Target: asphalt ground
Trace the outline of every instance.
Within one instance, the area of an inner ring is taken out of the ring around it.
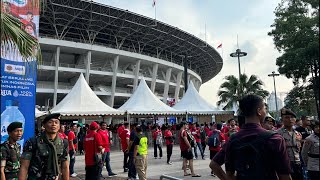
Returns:
[[[148,152],[148,159],[147,176],[148,180],[159,180],[161,175],[167,175],[186,180],[192,180],[196,179],[201,180],[213,179],[214,180],[219,179],[216,177],[212,177],[210,174],[211,171],[209,167],[210,160],[209,159],[209,153],[208,146],[205,152],[207,155],[205,160],[202,160],[199,150],[198,151],[199,159],[194,160],[194,165],[195,173],[201,175],[201,177],[184,176],[182,168],[182,159],[180,159],[180,149],[178,144],[173,147],[173,153],[171,159],[173,163],[171,166],[166,163],[166,148],[167,147],[163,146],[163,157],[160,159],[154,159],[153,155],[154,153],[153,147],[149,147]],[[121,180],[127,179],[127,173],[123,173],[123,155],[122,151],[118,150],[111,150],[110,156],[111,162],[111,167],[113,172],[117,174],[117,177],[109,177],[105,166],[102,173],[105,178],[106,179]],[[75,167],[75,171],[79,176],[70,179],[74,180],[85,179],[85,166],[84,155],[77,155],[76,158]]]

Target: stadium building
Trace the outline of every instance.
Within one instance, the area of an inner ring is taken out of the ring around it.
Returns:
[[[187,79],[192,81],[198,90],[202,84],[216,76],[223,66],[222,58],[214,48],[202,40],[178,28],[129,11],[93,2],[76,0],[50,0],[42,11],[40,19],[39,37],[43,57],[43,61],[38,67],[36,104],[42,107],[52,107],[59,103],[71,89],[82,72],[90,86],[99,97],[107,104],[116,108],[120,107],[131,95],[133,91],[137,87],[139,78],[144,77],[150,88],[157,96],[167,102],[168,98],[180,99],[184,92],[184,67],[187,67]]]

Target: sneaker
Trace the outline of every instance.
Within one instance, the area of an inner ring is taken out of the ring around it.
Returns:
[[[125,167],[124,172],[128,172],[129,170],[130,169],[126,168]]]
[[[109,177],[117,176],[117,174],[116,174],[112,172],[112,173],[109,174]]]
[[[77,175],[78,174],[74,173],[70,175],[72,177],[76,177]]]
[[[155,157],[153,158],[157,159],[157,157]]]
[[[166,163],[169,165],[170,165],[174,164],[171,162]]]
[[[202,157],[202,160],[205,160],[205,157]]]
[[[196,160],[198,158],[194,157],[193,159]]]

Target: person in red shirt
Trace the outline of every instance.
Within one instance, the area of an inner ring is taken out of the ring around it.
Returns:
[[[128,160],[129,156],[128,152],[129,152],[128,148],[129,144],[130,136],[129,123],[124,123],[124,129],[125,130],[121,131],[120,137],[121,141],[122,150],[124,154],[124,159],[123,164],[124,172],[128,172]]]
[[[75,134],[75,133],[77,129],[77,124],[73,123],[70,128],[70,132],[68,133],[69,149],[70,162],[69,167],[69,172],[71,177],[75,177],[78,175],[74,172],[75,156],[77,148],[77,138]]]
[[[96,122],[92,122],[89,127],[90,128],[90,132],[86,135],[84,140],[85,160],[85,169],[86,173],[85,178],[87,180],[99,180],[100,178],[100,172],[101,166],[100,166],[95,162],[94,158],[97,153],[99,154],[103,153],[103,149],[102,145],[103,145],[102,139],[99,133],[97,133],[97,128],[98,130],[99,126]]]
[[[200,136],[200,128],[198,124],[195,125],[191,123],[190,124],[189,126],[191,126],[190,129],[190,130],[196,141],[196,145],[197,144],[194,148],[195,159],[198,159],[197,146],[199,149],[203,160],[205,159],[204,156],[204,154],[202,148]]]
[[[117,131],[117,133],[119,141],[119,146],[120,152],[122,150],[121,141],[121,140],[120,136],[122,132],[125,128],[123,124],[124,123],[120,123],[118,126]]]
[[[239,131],[240,129],[238,125],[237,127],[235,120],[233,119],[229,119],[228,121],[228,125],[223,128],[222,131],[224,133],[226,141],[228,141],[229,137],[233,134]]]
[[[210,159],[212,160],[215,155],[220,151],[221,151],[223,145],[226,141],[225,140],[224,134],[221,132],[222,124],[218,123],[218,124],[213,125],[213,130],[209,132],[209,133],[206,140],[208,143],[208,140],[213,134],[217,133],[219,134],[219,138],[220,144],[216,147],[210,147],[209,145],[210,155]],[[215,176],[212,170],[210,175]]]
[[[109,177],[115,176],[118,174],[113,173],[110,164],[110,144],[112,144],[112,140],[110,140],[109,135],[109,131],[107,130],[107,126],[106,122],[102,122],[101,121],[100,126],[102,128],[97,131],[100,135],[102,139],[102,146],[105,150],[104,149],[104,153],[102,157],[102,162],[105,162],[106,168],[108,172]],[[102,170],[101,168],[100,176],[102,177]]]
[[[60,128],[58,134],[61,139],[68,139],[68,135],[67,137],[65,133],[64,134],[65,130],[65,125],[60,125]]]
[[[167,153],[167,164],[172,165],[172,162],[170,160],[172,153],[174,141],[174,137],[171,131],[171,126],[166,126],[166,129],[164,133],[164,138],[166,139]]]
[[[154,158],[157,159],[158,153],[157,154],[157,149],[159,149],[159,155],[161,160],[162,156],[162,133],[158,126],[159,125],[155,125],[153,134],[154,148]]]
[[[183,164],[184,176],[187,176],[192,175],[192,177],[202,177],[199,175],[194,173],[193,162],[193,157],[191,144],[189,143],[188,136],[186,129],[188,129],[188,124],[185,122],[181,122],[181,129],[179,133],[179,138],[181,154],[183,158]],[[189,163],[191,174],[188,174],[186,170],[187,170],[187,164],[189,160]]]

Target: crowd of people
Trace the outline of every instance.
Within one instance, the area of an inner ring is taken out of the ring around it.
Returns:
[[[183,121],[178,125],[173,126],[166,124],[161,127],[157,125],[143,125],[124,123],[111,127],[105,122],[93,122],[80,128],[76,123],[68,126],[60,124],[60,114],[50,114],[44,118],[42,132],[25,142],[21,155],[21,146],[17,143],[23,134],[22,124],[18,122],[11,123],[7,129],[9,136],[8,140],[1,144],[1,179],[67,179],[78,176],[73,167],[76,161],[76,153],[85,155],[85,165],[86,179],[103,179],[102,172],[105,166],[109,177],[116,176],[110,163],[111,155],[110,146],[114,143],[113,140],[119,140],[119,147],[123,154],[123,171],[128,173],[128,179],[147,179],[148,153],[148,145],[154,145],[154,159],[161,159],[163,155],[162,145],[166,144],[166,164],[172,165],[171,157],[174,144],[179,143],[181,153],[183,176],[202,177],[194,171],[193,161],[201,156],[201,160],[206,158],[205,150],[209,148],[211,175],[223,179],[262,179],[271,180],[275,179],[312,180],[319,179],[319,121],[310,121],[309,117],[303,116],[298,120],[296,114],[289,109],[284,108],[280,110],[281,122],[276,122],[274,118],[268,115],[267,107],[262,98],[254,95],[248,95],[239,101],[240,114],[237,120],[229,119],[226,124],[219,123],[201,124]],[[112,131],[116,133],[116,137],[112,137]],[[225,163],[225,170],[221,167]],[[147,132],[151,132],[150,138]]]

